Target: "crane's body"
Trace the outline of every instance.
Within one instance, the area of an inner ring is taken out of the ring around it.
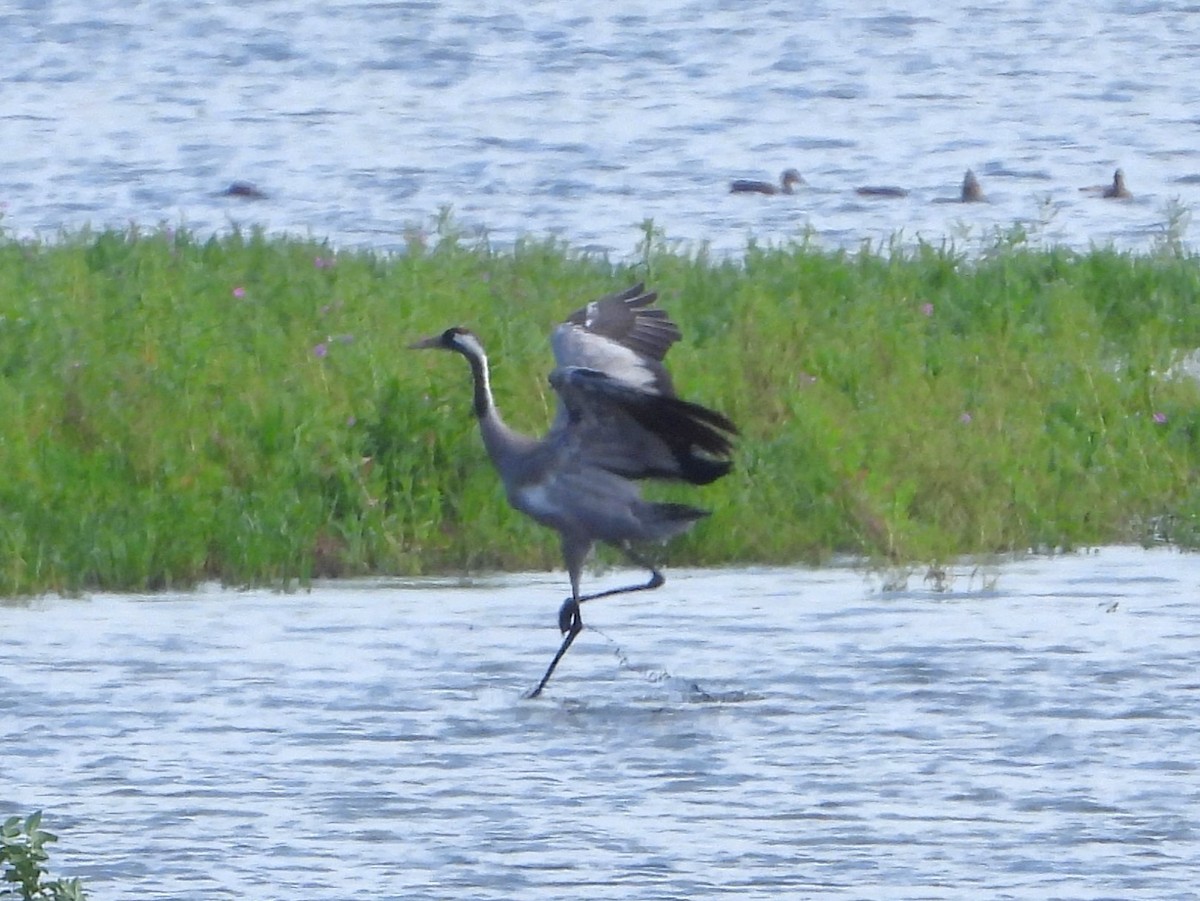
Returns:
[[[663,585],[662,575],[633,551],[630,542],[663,541],[687,530],[708,511],[687,505],[643,500],[635,480],[652,478],[707,484],[728,473],[735,425],[721,414],[677,397],[662,359],[682,334],[664,311],[651,307],[658,296],[639,284],[624,292],[603,297],[577,311],[555,330],[551,341],[557,363],[548,380],[558,395],[558,414],[546,435],[538,440],[507,427],[493,401],[487,356],[478,337],[466,329],[452,328],[411,347],[448,349],[464,355],[471,367],[474,391],[473,407],[489,457],[501,476],[510,505],[559,533],[572,594],[560,610],[559,624],[565,638],[545,675],[529,696],[537,697],[582,626],[579,603],[604,596]],[[649,583],[581,595],[580,580],[585,560],[597,540],[620,548],[630,560],[652,571]]]

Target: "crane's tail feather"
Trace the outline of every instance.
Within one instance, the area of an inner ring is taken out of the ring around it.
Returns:
[[[710,515],[710,511],[684,504],[667,502],[647,502],[643,508],[644,514],[642,518],[650,533],[647,537],[653,540],[665,540],[686,532],[699,520]]]
[[[630,415],[644,428],[658,437],[667,445],[678,467],[676,477],[697,485],[706,485],[729,473],[733,467],[729,457],[733,450],[732,436],[737,434],[736,426],[724,415],[692,402],[639,392],[638,401],[624,406]]]
[[[626,465],[614,470],[631,478],[681,479],[696,485],[708,484],[727,474],[732,467],[733,438],[739,433],[736,425],[726,416],[699,404],[646,390],[612,377],[603,371],[582,367],[560,367],[551,373],[550,382],[560,394],[570,415],[585,416],[587,409],[584,398],[612,405],[636,422],[637,426],[665,446],[670,456],[666,460],[642,461],[636,466]]]

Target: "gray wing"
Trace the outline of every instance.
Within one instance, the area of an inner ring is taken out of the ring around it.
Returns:
[[[733,423],[723,415],[698,404],[643,389],[598,370],[570,366],[556,368],[549,379],[559,396],[563,411],[547,438],[547,444],[569,457],[580,467],[596,467],[630,479],[657,478],[707,484],[728,473],[731,467],[732,437],[737,431]]]
[[[624,291],[604,296],[574,312],[552,333],[551,342],[558,367],[581,367],[599,371],[621,381],[661,395],[674,396],[674,388],[663,361],[670,347],[681,338],[681,332],[665,311],[651,307],[657,298],[657,292],[646,292],[640,283]]]
[[[546,442],[580,467],[595,467],[629,479],[660,478],[706,484],[729,472],[734,426],[726,417],[697,404],[678,399],[663,361],[671,346],[682,337],[678,327],[663,310],[651,307],[658,295],[639,285],[598,299],[571,314],[552,334],[552,344],[558,365],[549,378],[559,397],[559,411]]]

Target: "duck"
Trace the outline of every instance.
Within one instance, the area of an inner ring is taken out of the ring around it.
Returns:
[[[985,202],[986,200],[979,181],[971,169],[967,169],[964,175],[959,196],[955,197],[942,197],[934,198],[933,203],[938,204],[948,204]]]
[[[1123,171],[1119,168],[1114,171],[1113,183],[1102,192],[1102,197],[1110,199],[1129,199],[1133,196],[1126,186]]]
[[[968,168],[965,173],[962,183],[961,190],[960,201],[964,203],[981,202],[985,200],[980,183],[972,170]]]
[[[909,192],[908,190],[898,186],[889,186],[885,185],[873,186],[860,186],[855,189],[856,194],[862,196],[886,198],[902,198],[908,196]]]
[[[730,186],[730,193],[755,193],[767,195],[781,194],[793,194],[795,184],[806,184],[799,172],[792,167],[782,172],[779,185],[764,181],[740,179],[733,181]]]
[[[252,183],[243,181],[235,181],[217,195],[220,196],[235,197],[252,200],[259,200],[266,199],[268,195]]]
[[[1118,167],[1114,173],[1112,184],[1086,187],[1078,189],[1082,192],[1098,195],[1107,199],[1131,199],[1133,195],[1126,186],[1123,170]]]

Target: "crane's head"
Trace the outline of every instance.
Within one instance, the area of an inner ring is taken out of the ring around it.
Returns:
[[[409,345],[409,349],[424,349],[433,348],[454,351],[470,358],[481,358],[485,355],[482,344],[477,336],[467,329],[460,327],[452,327],[439,334],[413,343]]]

